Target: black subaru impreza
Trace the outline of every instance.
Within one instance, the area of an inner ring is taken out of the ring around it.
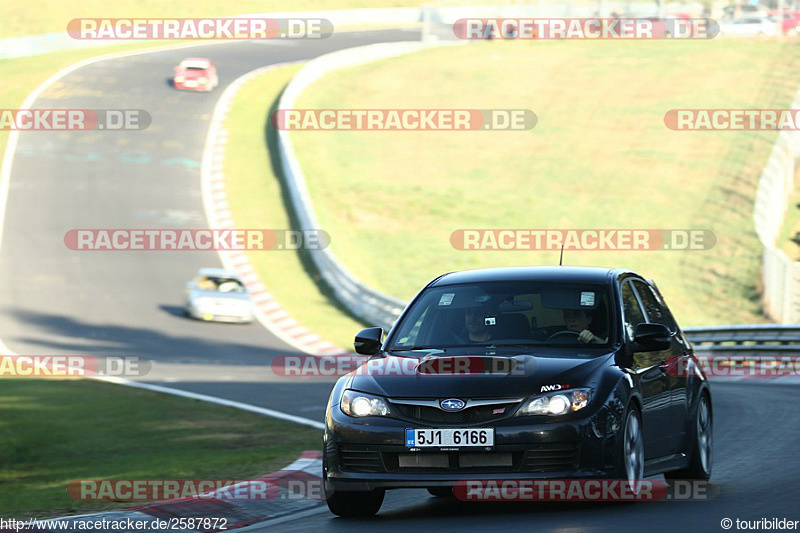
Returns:
[[[380,509],[386,489],[425,488],[436,496],[449,495],[460,480],[604,478],[626,480],[633,485],[645,477],[663,473],[669,479],[708,480],[712,464],[712,408],[709,384],[687,340],[653,282],[627,270],[574,267],[524,267],[455,272],[433,279],[409,304],[383,342],[381,328],[363,329],[354,339],[357,353],[371,356],[364,366],[337,381],[326,411],[323,464],[326,498],[331,512],[343,516],[372,516]]]

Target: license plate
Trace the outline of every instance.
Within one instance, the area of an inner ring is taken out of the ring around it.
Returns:
[[[431,447],[485,447],[494,445],[494,428],[468,429],[409,429],[406,429],[406,447],[412,448]]]

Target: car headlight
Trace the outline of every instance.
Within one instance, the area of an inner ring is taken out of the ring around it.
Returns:
[[[342,396],[340,407],[343,412],[349,416],[355,417],[378,416],[386,416],[390,413],[388,407],[384,399],[376,396],[351,390],[346,390]]]
[[[179,75],[175,77],[175,82],[180,83],[182,83],[184,81],[184,77]]]
[[[199,79],[199,83],[203,84],[207,83],[208,79],[205,77],[200,77]]]
[[[582,409],[588,405],[591,397],[591,390],[587,388],[582,388],[535,396],[528,400],[517,413],[519,415],[548,415],[555,416],[562,415]]]

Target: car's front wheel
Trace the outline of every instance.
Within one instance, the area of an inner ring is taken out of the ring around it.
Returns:
[[[370,517],[375,515],[379,510],[383,502],[385,494],[385,490],[360,491],[330,491],[326,490],[326,500],[330,511],[337,516],[346,517]]]
[[[644,441],[642,432],[641,415],[635,405],[631,405],[626,412],[624,426],[621,433],[622,438],[617,445],[617,459],[616,478],[627,481],[629,490],[635,494],[639,494],[641,487],[641,482],[644,476]]]
[[[692,448],[690,452],[690,461],[686,468],[679,470],[665,473],[665,479],[670,480],[680,479],[685,480],[699,480],[706,481],[710,478],[712,469],[713,422],[710,401],[707,394],[703,393],[699,398],[694,421]]]

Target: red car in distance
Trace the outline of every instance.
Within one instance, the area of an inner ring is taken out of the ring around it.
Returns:
[[[783,23],[782,26],[782,34],[792,36],[797,35],[798,31],[797,28],[800,23],[800,11],[796,11],[784,10],[782,14]],[[777,23],[779,11],[777,10],[773,10],[769,12],[769,20]]]
[[[175,73],[173,79],[173,84],[176,89],[203,91],[212,91],[218,84],[218,78],[216,68],[209,59],[201,58],[187,58],[180,63],[175,69]]]

